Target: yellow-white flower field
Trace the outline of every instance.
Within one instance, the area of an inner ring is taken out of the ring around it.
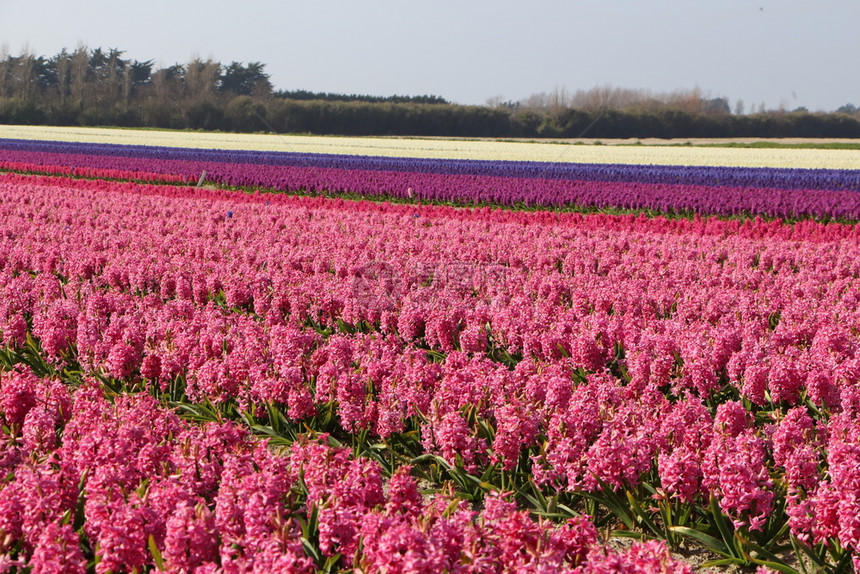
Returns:
[[[100,128],[0,125],[0,138],[28,139],[197,148],[231,149],[403,157],[596,163],[762,167],[846,169],[860,169],[860,150],[730,148],[656,145],[572,145],[563,143],[366,137],[342,137],[188,132]]]

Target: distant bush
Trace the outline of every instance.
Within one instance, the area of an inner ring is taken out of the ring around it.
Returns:
[[[494,106],[467,106],[454,104],[437,95],[380,96],[302,91],[274,91],[262,62],[227,64],[200,59],[155,70],[153,62],[123,59],[123,51],[79,48],[70,53],[65,50],[50,58],[26,54],[0,59],[0,123],[148,127],[252,132],[267,131],[322,134],[475,137],[649,138],[796,137],[860,138],[860,123],[856,107],[848,103],[833,113],[810,113],[801,108],[792,112],[765,112],[749,115],[731,114],[727,98],[708,98],[696,90],[654,95],[649,92],[600,87],[570,95],[563,91],[536,95],[522,102],[500,102]]]

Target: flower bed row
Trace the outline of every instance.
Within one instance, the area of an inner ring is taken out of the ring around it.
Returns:
[[[91,179],[101,179],[150,183],[176,184],[180,185],[194,183],[189,176],[176,175],[167,173],[161,173],[103,168],[62,165],[47,163],[35,163],[8,161],[0,161],[0,172],[9,172],[25,174],[52,175]]]
[[[616,523],[677,546],[682,537],[705,542],[732,564],[774,561],[791,541],[796,552],[834,571],[850,562],[858,546],[860,492],[858,354],[860,325],[856,227],[836,224],[720,221],[512,212],[350,202],[205,190],[5,175],[0,180],[0,326],[9,366],[29,362],[50,373],[88,372],[119,393],[145,389],[193,413],[216,412],[288,442],[305,426],[353,444],[356,455],[375,460],[386,477],[408,472],[464,500],[486,503],[488,492],[511,492],[510,502],[559,522],[587,512],[601,528]],[[31,404],[13,373],[0,386],[5,421],[33,446],[59,424],[46,415],[15,414],[14,405]],[[346,544],[319,546],[324,560],[355,551]]]

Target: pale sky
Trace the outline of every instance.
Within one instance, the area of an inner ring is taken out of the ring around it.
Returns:
[[[708,96],[744,100],[747,110],[758,106],[831,110],[849,102],[860,107],[860,3],[856,0],[519,0],[441,0],[416,2],[411,0],[224,1],[140,0],[133,3],[119,0],[0,0],[0,46],[15,56],[26,50],[46,57],[82,45],[123,50],[127,59],[154,60],[160,66],[185,63],[197,56],[220,63],[263,61],[276,89],[383,95],[438,95],[462,104],[484,104],[491,96],[513,101],[561,87],[570,92],[600,85],[665,92],[698,87]]]

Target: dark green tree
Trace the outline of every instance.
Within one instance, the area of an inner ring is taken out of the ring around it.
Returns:
[[[259,62],[251,62],[246,65],[234,61],[226,67],[222,75],[219,89],[220,93],[231,93],[235,95],[258,95],[271,94],[272,88],[268,74],[264,71],[265,65]]]

